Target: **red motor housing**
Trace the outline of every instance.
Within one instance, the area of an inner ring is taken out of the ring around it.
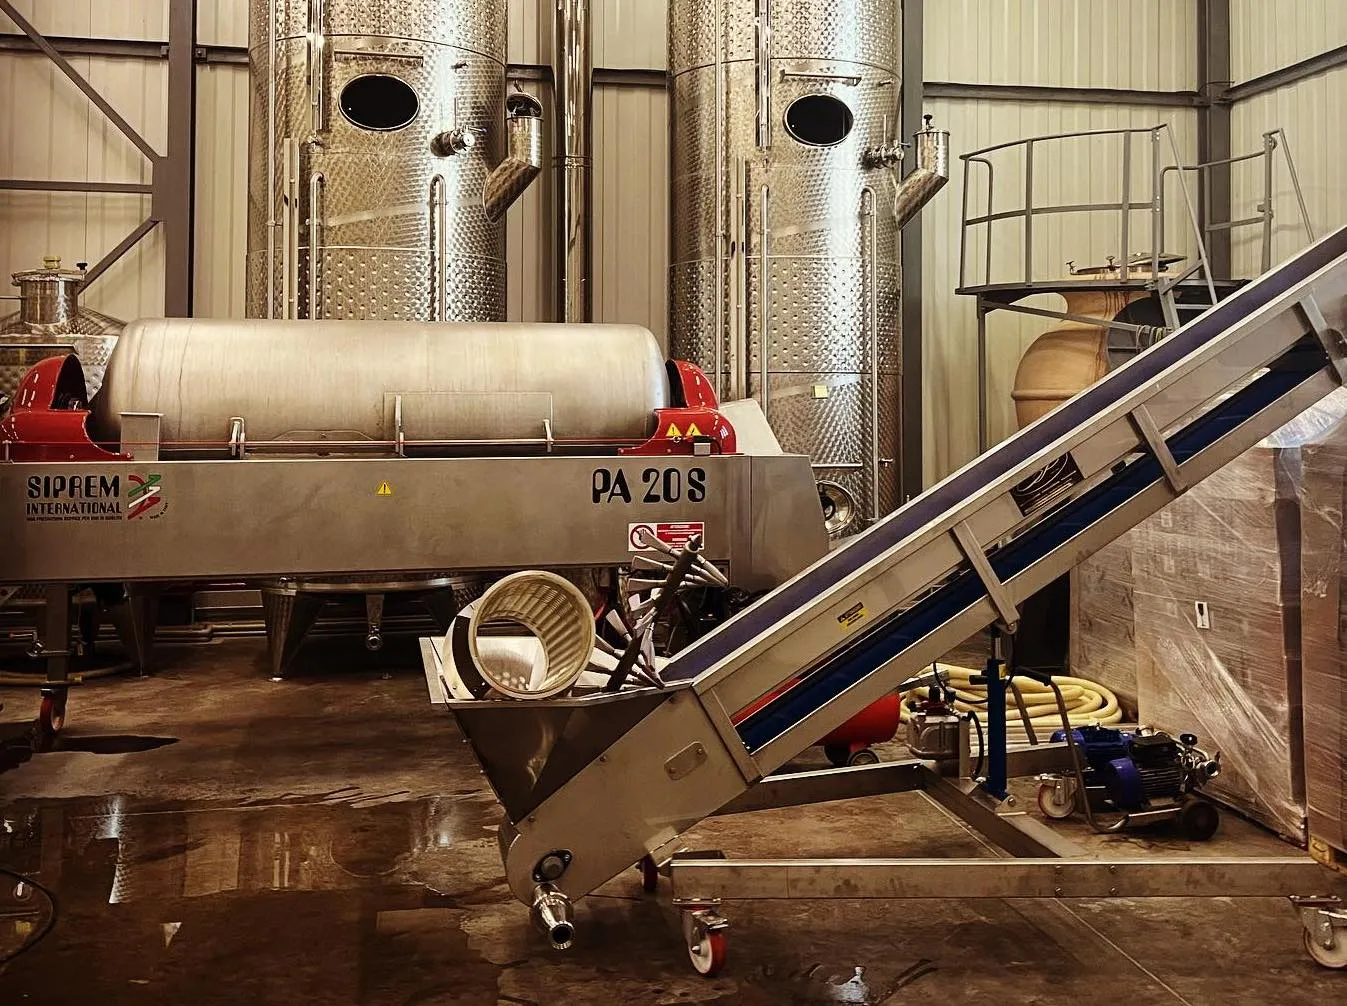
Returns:
[[[87,432],[89,412],[84,374],[78,358],[73,354],[62,357],[50,357],[35,364],[21,380],[8,412],[0,423],[0,448],[10,461],[24,462],[107,461],[130,460],[130,456],[108,451],[94,443]]]

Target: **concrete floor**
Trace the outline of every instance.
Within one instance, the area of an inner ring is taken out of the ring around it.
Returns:
[[[102,681],[72,692],[68,728],[56,751],[33,754],[26,730],[37,696],[17,689],[0,689],[0,865],[35,876],[58,895],[51,934],[0,970],[0,1003],[139,1004],[483,1004],[844,1003],[1133,1004],[1327,1003],[1347,1001],[1347,972],[1326,972],[1307,960],[1294,914],[1282,900],[812,902],[731,904],[730,964],[719,978],[707,980],[691,972],[668,900],[643,896],[634,872],[611,883],[579,909],[577,946],[567,954],[549,951],[503,883],[494,840],[498,809],[448,716],[429,709],[413,642],[395,639],[377,662],[337,639],[312,641],[289,682],[267,681],[261,641],[238,639],[161,651],[163,669],[152,678]],[[992,851],[920,793],[714,820],[694,830],[689,844],[741,855],[988,856]],[[54,912],[44,895],[29,888],[16,903],[11,882],[0,885],[0,959],[42,929]],[[1283,854],[1286,846],[1229,815],[1217,840],[1195,854]],[[1108,841],[1114,852],[1181,851],[1185,845],[1152,835]],[[1347,893],[1326,874],[1324,888]]]

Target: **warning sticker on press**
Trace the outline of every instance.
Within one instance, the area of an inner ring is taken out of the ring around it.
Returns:
[[[866,617],[867,611],[863,603],[858,602],[853,605],[837,616],[838,623],[845,629],[849,629],[857,624]]]
[[[673,548],[682,548],[696,536],[705,534],[705,522],[642,522],[628,524],[628,545],[630,551],[640,551],[656,547],[651,542],[657,541]]]

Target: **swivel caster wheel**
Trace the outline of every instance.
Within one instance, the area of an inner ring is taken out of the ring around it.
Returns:
[[[1037,804],[1044,816],[1053,820],[1064,820],[1070,818],[1076,810],[1075,787],[1071,781],[1064,779],[1059,780],[1046,780],[1040,783],[1037,793]]]
[[[41,699],[37,723],[40,735],[47,740],[54,739],[63,729],[66,717],[67,693],[63,690],[43,691]]]
[[[646,855],[640,860],[638,867],[642,876],[642,888],[645,893],[652,894],[658,890],[659,870],[652,856]]]
[[[695,970],[703,976],[715,976],[722,970],[726,962],[728,921],[710,908],[685,909],[682,914],[682,927],[689,958]]]
[[[878,754],[868,747],[853,749],[845,745],[825,745],[824,754],[834,767],[850,767],[877,764],[880,760]]]
[[[1306,950],[1312,959],[1322,967],[1337,970],[1347,969],[1347,929],[1333,929],[1333,945],[1326,948],[1315,935],[1308,930],[1303,930],[1303,939]]]
[[[1181,831],[1184,837],[1192,841],[1209,841],[1219,828],[1220,816],[1216,807],[1204,800],[1190,796],[1184,802],[1180,810],[1178,820]]]

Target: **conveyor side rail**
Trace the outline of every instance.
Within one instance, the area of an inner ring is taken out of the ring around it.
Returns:
[[[660,701],[624,718],[609,710],[614,732],[597,745],[591,716],[586,756],[572,749],[537,775],[548,783],[524,803],[504,799],[513,825],[501,833],[511,887],[523,901],[532,897],[534,867],[549,850],[567,849],[570,864],[556,886],[569,897],[582,896],[713,812],[910,675],[992,621],[1013,621],[1018,603],[1215,471],[1343,383],[1344,349],[1340,334],[1347,320],[1347,228],[1308,249],[824,559],[685,652],[669,668],[677,683]],[[456,704],[456,713],[499,793],[502,757],[512,771],[547,758],[521,741],[518,752],[484,751],[477,718],[490,715],[494,731],[516,720],[519,736],[558,737],[557,731],[529,729],[529,720],[587,708],[584,699],[560,703],[528,703],[507,712]],[[793,681],[794,685],[736,725],[732,714]],[[634,692],[630,708],[648,699]]]

